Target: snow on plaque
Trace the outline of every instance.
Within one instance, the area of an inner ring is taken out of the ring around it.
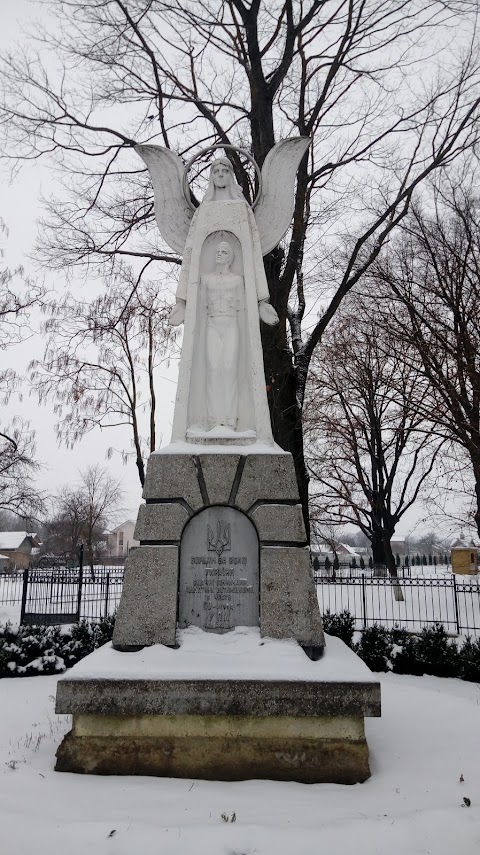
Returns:
[[[185,526],[180,547],[179,613],[179,628],[195,625],[209,632],[222,633],[233,629],[237,626],[259,626],[259,542],[255,527],[245,515],[230,507],[214,506],[201,511]]]

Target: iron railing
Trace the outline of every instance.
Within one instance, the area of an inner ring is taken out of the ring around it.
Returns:
[[[480,576],[457,577],[453,574],[427,577],[401,577],[397,580],[387,577],[378,578],[363,572],[358,576],[336,574],[335,578],[325,576],[324,572],[314,573],[321,612],[337,613],[348,610],[354,618],[357,630],[377,623],[387,626],[399,625],[414,631],[435,623],[442,623],[450,633],[480,636]],[[93,574],[89,569],[61,570],[28,570],[18,574],[0,574],[0,605],[17,606],[22,623],[70,623],[83,618],[94,622],[114,613],[119,603],[123,585],[123,567],[101,568],[96,567]]]
[[[97,621],[114,613],[119,603],[123,584],[124,567],[101,568],[95,567],[93,573],[88,569],[57,569],[49,570],[31,569],[15,574],[0,574],[0,606],[19,607],[21,623],[51,625],[73,623],[84,618],[91,621]]]
[[[446,630],[454,634],[480,635],[480,585],[478,576],[462,577],[462,582],[453,574],[432,578],[418,577],[396,579],[363,575],[358,576],[337,576],[333,579],[316,572],[315,576],[321,612],[335,614],[347,610],[355,619],[356,629],[362,629],[375,623],[387,626],[401,626],[416,632],[424,626],[439,623],[444,625]]]
[[[0,572],[0,605],[14,605],[21,602],[22,592],[23,574],[20,572]]]

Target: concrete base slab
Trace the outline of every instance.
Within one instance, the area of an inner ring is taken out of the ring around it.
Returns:
[[[74,715],[72,731],[64,739],[57,752],[56,771],[111,775],[146,775],[232,781],[250,779],[292,780],[307,783],[331,782],[349,784],[362,782],[370,776],[367,746],[362,718],[256,717],[208,716],[112,716]]]

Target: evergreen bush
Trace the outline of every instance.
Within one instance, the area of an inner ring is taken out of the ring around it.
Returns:
[[[359,643],[354,645],[355,619],[347,609],[338,614],[331,614],[328,610],[323,616],[324,629],[328,634],[338,637],[354,650],[372,671],[419,675],[426,674],[442,677],[456,677],[469,681],[480,683],[480,638],[473,641],[468,637],[459,650],[455,642],[449,639],[442,624],[423,628],[418,635],[413,635],[404,628],[396,627],[390,630],[380,625],[376,624],[361,631]],[[63,672],[112,638],[116,617],[110,617],[94,624],[84,620],[68,628],[37,626],[21,626],[17,628],[8,623],[0,627],[0,677],[20,677]]]
[[[440,623],[433,626],[423,628],[418,636],[416,648],[418,660],[423,666],[424,673],[442,677],[449,677],[458,676],[459,668],[459,657],[456,643],[448,639],[445,629]]]
[[[448,638],[444,627],[440,624],[424,628],[416,635],[396,626],[391,630],[377,624],[360,631],[360,642],[353,644],[355,618],[345,609],[341,614],[332,614],[328,611],[322,616],[326,633],[339,637],[356,652],[372,671],[383,672],[391,671],[398,674],[408,674],[420,676],[426,674],[442,677],[455,677],[474,682],[480,682],[480,638],[473,641],[468,637],[459,650],[455,641]]]
[[[20,677],[63,672],[112,638],[115,619],[110,616],[95,624],[83,620],[67,629],[56,626],[24,626],[14,627],[9,623],[0,627],[0,677]]]
[[[372,671],[381,671],[385,672],[389,670],[390,660],[393,648],[393,644],[389,630],[377,624],[375,624],[362,631],[360,642],[354,649],[357,653]]]
[[[323,624],[325,632],[331,635],[339,638],[351,647],[353,640],[355,621],[353,616],[346,610],[338,614],[331,614],[328,610],[323,616]]]
[[[419,661],[417,651],[417,638],[409,633],[406,629],[396,627],[390,631],[392,642],[392,649],[390,657],[390,665],[391,669],[394,673],[401,674],[424,675],[423,664]]]
[[[468,636],[458,654],[459,662],[459,672],[458,676],[465,680],[480,683],[480,638],[473,641]]]

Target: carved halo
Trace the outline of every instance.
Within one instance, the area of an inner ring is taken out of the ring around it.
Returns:
[[[253,165],[257,176],[258,184],[258,191],[253,202],[252,207],[254,209],[258,202],[262,193],[262,175],[259,167],[252,155],[245,149],[228,144],[216,144],[202,149],[187,162],[184,169],[183,179],[182,184],[184,196],[187,203],[194,212],[196,209],[191,200],[188,183],[188,173],[195,161],[208,152],[220,149],[234,151],[246,157]]]

